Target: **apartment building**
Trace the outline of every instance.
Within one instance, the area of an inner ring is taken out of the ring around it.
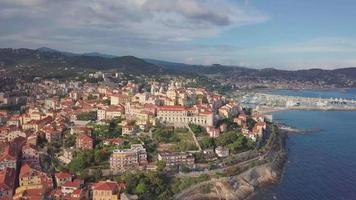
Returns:
[[[120,150],[121,149],[114,150],[110,158],[110,166],[113,171],[123,171],[129,169],[140,168],[144,168],[147,164],[147,153],[145,148],[140,144],[133,144],[130,149],[126,149]]]
[[[158,155],[158,160],[163,161],[165,161],[166,165],[166,166],[171,167],[184,165],[189,166],[193,166],[195,162],[195,158],[194,157],[191,153],[181,152],[159,152]]]

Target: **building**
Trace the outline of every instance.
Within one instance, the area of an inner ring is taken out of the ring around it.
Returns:
[[[38,131],[43,127],[48,124],[52,122],[53,118],[51,116],[47,116],[49,117],[46,117],[40,120],[32,120],[27,123],[23,124],[22,127],[23,130],[28,130],[32,129],[36,131]]]
[[[91,129],[85,126],[75,126],[71,128],[71,132],[69,132],[73,135],[89,134],[91,134]]]
[[[105,108],[101,108],[97,110],[97,116],[99,121],[104,120],[112,120],[110,119],[121,117],[125,112],[125,111],[124,107],[120,105],[116,106],[111,105],[111,106]]]
[[[16,170],[17,168],[18,159],[17,155],[17,151],[13,148],[12,149],[12,145],[8,144],[7,144],[2,147],[2,151],[0,157],[0,170],[3,170],[7,168],[12,168]]]
[[[262,136],[265,129],[266,129],[267,125],[265,122],[257,122],[254,126],[252,130],[253,133],[258,136]]]
[[[30,144],[26,144],[22,149],[21,160],[23,163],[26,163],[34,165],[39,165],[40,163],[40,156],[38,150],[37,150],[35,145]]]
[[[68,181],[62,184],[61,187],[61,193],[65,196],[71,195],[75,190],[80,189],[84,187],[84,181],[79,179],[76,179],[72,181]]]
[[[14,131],[12,131],[8,133],[5,137],[6,137],[7,141],[11,141],[18,137],[22,137],[25,138],[27,137],[26,133],[18,130]]]
[[[58,172],[60,173],[55,173],[55,179],[57,187],[61,186],[62,185],[67,182],[71,182],[72,180],[72,175],[70,173],[64,172]]]
[[[190,167],[194,165],[195,161],[195,160],[194,156],[190,153],[182,152],[159,152],[158,155],[158,160],[162,160],[165,161],[166,165],[166,166],[171,167],[185,165]]]
[[[160,122],[165,123],[170,123],[175,125],[178,126],[191,123],[191,124],[195,124],[200,125],[205,127],[208,126],[213,126],[213,113],[211,112],[199,112],[195,109],[182,106],[160,106],[162,107],[158,107],[157,116]]]
[[[45,199],[47,191],[43,188],[35,189],[37,188],[31,189],[24,189],[21,187],[16,189],[16,192],[13,198],[13,200],[40,200]]]
[[[110,158],[110,166],[112,170],[117,171],[123,171],[128,169],[141,168],[139,167],[144,168],[147,164],[147,153],[145,148],[140,144],[133,144],[130,149],[126,149],[120,150],[118,149],[113,151],[113,152]]]
[[[6,168],[2,170],[0,170],[0,199],[7,200],[13,199],[12,198],[15,188],[16,170],[12,168]]]
[[[116,200],[120,199],[120,193],[124,188],[120,187],[122,186],[116,182],[108,181],[101,181],[97,183],[95,183],[92,187],[92,194],[93,200]]]
[[[70,200],[87,200],[88,198],[88,191],[84,189],[77,189],[73,191],[70,197]]]
[[[93,149],[94,145],[94,139],[87,135],[84,134],[79,136],[76,139],[76,148],[79,149],[85,150],[89,150]]]
[[[223,132],[227,131],[228,127],[227,123],[222,123],[219,127],[220,131]]]
[[[207,129],[206,130],[209,135],[209,137],[213,138],[217,138],[220,134],[220,129],[218,128],[213,127],[215,126],[209,126],[205,128]]]
[[[16,193],[29,189],[51,189],[53,188],[53,184],[52,177],[49,175],[39,170],[34,168],[27,164],[23,164],[21,167],[19,177],[19,186],[16,190]]]
[[[123,144],[125,144],[123,143],[128,141],[127,139],[119,138],[110,138],[112,139],[107,139],[103,141],[103,144],[106,145],[116,145],[118,146]]]
[[[117,94],[110,96],[110,104],[113,105],[117,105],[121,104],[123,105],[131,101],[131,96],[122,94]]]
[[[228,157],[229,155],[229,150],[230,149],[220,146],[215,149],[215,153],[219,156],[217,157]]]
[[[137,130],[135,126],[133,125],[125,125],[123,126],[122,127],[122,134],[125,135],[130,135],[135,134]]]
[[[242,113],[242,115],[241,113],[238,117],[234,118],[234,122],[238,124],[240,126],[244,128],[245,127],[247,127],[247,119],[246,115]]]
[[[47,130],[49,129],[45,130],[44,129],[46,140],[50,143],[57,141],[59,141],[61,139],[62,135],[61,131],[57,130]]]

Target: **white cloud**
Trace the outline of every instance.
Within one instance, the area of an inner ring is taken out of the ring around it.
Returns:
[[[99,0],[2,0],[0,4],[0,26],[6,28],[0,31],[0,45],[19,44],[23,41],[23,46],[33,47],[36,42],[39,46],[43,46],[42,41],[45,40],[56,47],[62,47],[65,43],[68,48],[77,48],[83,51],[102,50],[96,47],[111,49],[120,52],[126,52],[128,47],[133,50],[129,53],[134,55],[142,49],[153,48],[158,49],[179,46],[195,39],[213,37],[228,29],[248,24],[259,23],[269,19],[259,12],[227,0]],[[74,43],[82,47],[70,46]],[[55,43],[59,38],[61,39],[61,43]],[[12,41],[8,38],[17,38]],[[31,37],[27,32],[32,32]]]

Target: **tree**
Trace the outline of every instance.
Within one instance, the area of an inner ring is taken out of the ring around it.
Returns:
[[[102,104],[109,105],[110,105],[110,99],[106,99],[102,101],[104,103]]]
[[[252,130],[256,122],[251,118],[247,118],[247,123],[248,129]]]
[[[210,138],[209,136],[205,136],[205,138],[204,136],[200,142],[200,144],[203,149],[207,149],[214,148],[215,144],[215,142],[214,138]]]
[[[122,134],[122,127],[118,125],[118,121],[116,121],[120,119],[114,119],[108,124],[110,125],[95,125],[93,130],[92,135],[96,137],[97,138],[101,139],[116,138],[121,136]]]
[[[95,96],[91,94],[88,95],[88,100],[93,100],[97,99],[97,96]]]
[[[86,168],[90,166],[94,163],[94,155],[93,151],[81,151],[77,152],[75,157],[68,165],[68,169],[69,169],[71,173],[76,173],[81,172]]]
[[[110,153],[105,149],[100,149],[96,148],[94,151],[94,159],[95,163],[99,164],[100,163],[109,159]]]
[[[145,183],[141,183],[143,182],[140,183],[136,186],[135,191],[136,193],[141,195],[145,193],[147,191],[147,187],[146,187]]]
[[[42,148],[46,145],[44,144],[47,144],[47,140],[44,134],[38,134],[37,139],[37,141],[36,142],[38,147]]]
[[[226,132],[220,135],[217,139],[217,145],[220,146],[227,146],[227,145],[232,143],[237,140],[238,136],[237,137],[237,132],[233,131],[228,131],[230,132]]]
[[[73,159],[68,165],[68,168],[71,173],[77,173],[82,171],[86,166],[86,165],[85,161],[81,158],[75,158],[77,159]]]
[[[93,172],[92,177],[93,177],[95,181],[100,180],[101,177],[102,179],[102,173],[101,169],[95,169]]]
[[[162,160],[158,161],[157,161],[156,165],[157,167],[157,171],[163,171],[164,170],[166,166],[166,162]]]
[[[74,146],[76,141],[76,136],[72,135],[69,135],[65,138],[64,143],[64,147],[67,148]]]
[[[252,139],[248,139],[247,143],[247,147],[250,149],[253,149],[254,148],[256,144]]]
[[[141,142],[142,140],[144,144],[146,149],[147,153],[148,160],[152,160],[157,151],[157,145],[158,147],[157,143],[148,136],[146,135],[142,135],[141,137],[140,135]]]
[[[193,132],[197,137],[206,135],[206,131],[202,126],[194,124],[191,124],[189,125],[191,129]]]
[[[156,199],[168,199],[163,197],[166,197],[164,196],[171,195],[171,191],[169,189],[169,178],[164,175],[163,173],[152,172],[142,173],[144,172],[135,173],[127,172],[129,173],[125,173],[122,177],[126,184],[126,192],[135,194],[139,195],[140,200],[141,199],[147,200]],[[159,196],[163,195],[162,198]],[[165,193],[164,195],[162,194]]]
[[[181,165],[181,170],[183,173],[187,173],[190,172],[189,166],[188,168],[186,165]]]
[[[176,135],[172,129],[168,128],[156,128],[153,133],[153,137],[157,142],[162,143],[168,143],[175,142],[179,140],[176,136]]]
[[[82,112],[77,115],[77,119],[80,120],[88,121],[89,120],[96,120],[97,118],[97,113],[96,111],[92,111],[90,112]]]

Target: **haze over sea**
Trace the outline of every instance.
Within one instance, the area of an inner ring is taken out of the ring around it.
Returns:
[[[271,199],[288,200],[356,200],[356,112],[352,111],[284,111],[274,113],[274,119],[297,128],[304,129],[321,128],[323,131],[304,135],[294,134],[289,136],[287,143],[288,153],[288,159],[285,166],[282,178],[280,183],[261,189],[253,199],[256,200],[267,200]],[[297,96],[351,98],[356,99],[356,89],[349,90],[325,91],[286,91],[288,90],[273,92],[280,94]]]

